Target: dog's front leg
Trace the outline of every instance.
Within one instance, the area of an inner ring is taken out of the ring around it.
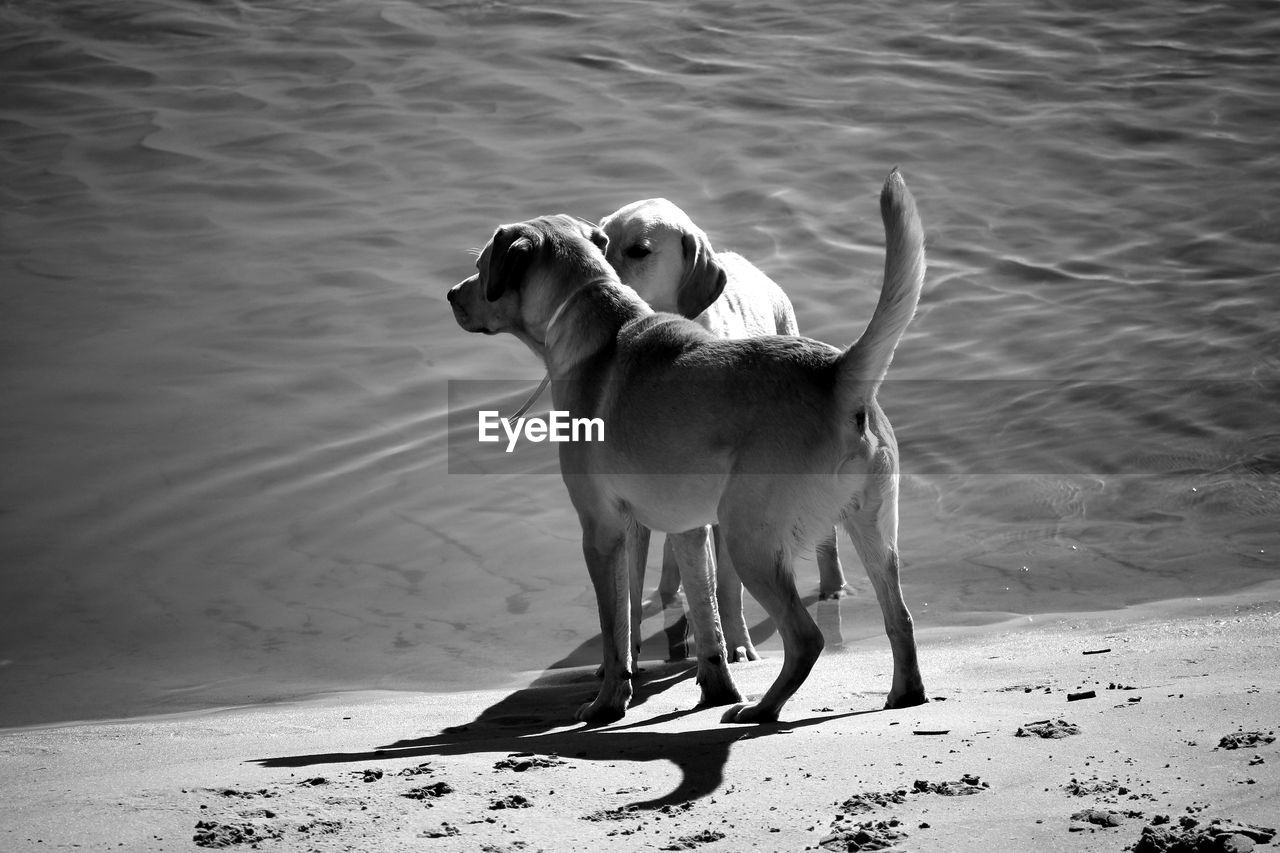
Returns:
[[[831,534],[818,542],[815,548],[820,577],[819,598],[823,600],[843,598],[847,589],[846,580],[839,557],[836,531],[833,527]]]
[[[710,525],[667,537],[675,552],[694,635],[697,653],[697,682],[702,688],[700,706],[713,706],[741,702],[741,695],[734,684],[728,667],[725,640],[718,609],[712,564],[714,559]]]
[[[602,682],[596,699],[581,706],[575,715],[578,720],[594,724],[608,723],[623,717],[632,695],[633,660],[632,656],[630,595],[631,579],[626,557],[627,531],[625,522],[583,517],[583,552],[596,595],[603,643]]]

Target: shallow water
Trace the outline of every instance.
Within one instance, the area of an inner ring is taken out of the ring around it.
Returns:
[[[11,1],[0,8],[0,665],[0,725],[143,713],[367,687],[442,689],[507,683],[516,673],[593,660],[596,618],[567,498],[549,457],[528,455],[523,474],[449,475],[447,409],[449,380],[515,380],[497,403],[514,409],[542,372],[518,341],[461,333],[442,298],[497,224],[562,210],[595,219],[636,198],[664,195],[684,207],[720,247],[745,253],[789,290],[804,333],[841,345],[855,339],[875,302],[882,256],[876,194],[890,166],[901,165],[927,224],[930,267],[924,298],[881,395],[904,447],[902,535],[907,599],[923,626],[1224,592],[1276,577],[1280,499],[1280,62],[1280,21],[1270,3],[882,3],[660,3],[584,4],[121,0],[108,4]],[[880,622],[850,548],[845,551],[856,594],[842,606],[845,636],[874,636]]]

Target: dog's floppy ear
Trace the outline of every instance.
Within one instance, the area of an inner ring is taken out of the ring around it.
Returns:
[[[607,236],[601,228],[594,226],[590,226],[589,240],[598,247],[602,254],[606,253],[609,241]]]
[[[677,290],[677,309],[681,315],[693,319],[709,307],[721,294],[727,281],[727,274],[716,257],[707,238],[702,233],[686,233],[681,237],[684,257],[684,272]]]
[[[607,251],[608,239],[602,228],[584,218],[575,215],[568,217],[579,225],[584,235],[600,250],[602,254]],[[604,220],[600,222],[603,224]]]
[[[498,228],[491,242],[491,250],[484,292],[486,300],[492,302],[501,297],[507,290],[515,289],[526,273],[537,247],[536,236],[528,233],[515,224]]]

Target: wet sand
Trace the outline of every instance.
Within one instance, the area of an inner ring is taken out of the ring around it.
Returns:
[[[164,850],[210,847],[273,850],[805,850],[1149,850],[1266,848],[1275,844],[1274,804],[1280,796],[1280,648],[1280,584],[1229,597],[1172,601],[1118,611],[1026,619],[988,627],[927,629],[918,637],[931,703],[911,710],[880,711],[891,665],[883,637],[828,650],[776,726],[722,726],[718,709],[691,710],[698,692],[686,665],[648,663],[636,702],[623,722],[591,730],[570,722],[571,710],[594,689],[591,668],[555,671],[514,690],[447,694],[371,693],[332,695],[304,703],[240,708],[197,714],[0,732],[0,799],[7,805],[0,846],[7,850],[70,848]],[[761,693],[781,663],[776,653],[733,669],[744,694]]]

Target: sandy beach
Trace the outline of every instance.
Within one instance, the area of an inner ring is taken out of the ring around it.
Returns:
[[[1280,796],[1280,653],[1280,584],[1225,598],[1173,601],[1115,612],[1037,617],[985,628],[929,629],[918,638],[931,703],[905,711],[880,711],[891,662],[883,638],[828,650],[776,726],[721,725],[719,709],[691,709],[698,695],[687,665],[648,663],[636,700],[624,721],[592,730],[570,722],[573,707],[593,690],[591,669],[564,670],[503,691],[450,694],[367,693],[332,695],[302,703],[229,709],[207,713],[0,732],[2,821],[0,848],[7,850],[95,849],[430,850],[448,851],[679,850],[1245,850],[1275,845],[1275,804]],[[733,670],[744,694],[763,691],[780,662],[776,653]]]

